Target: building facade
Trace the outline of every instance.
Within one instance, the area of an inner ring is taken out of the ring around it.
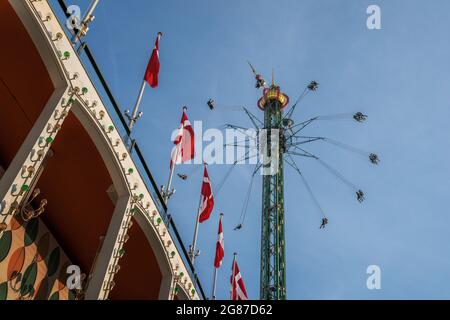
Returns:
[[[53,8],[46,0],[2,0],[0,4],[0,31],[4,45],[0,53],[0,300],[25,299],[202,299],[201,288],[186,257],[185,250],[160,198],[159,192],[148,180],[147,174],[128,150],[111,110],[107,109],[90,75],[81,61]]]

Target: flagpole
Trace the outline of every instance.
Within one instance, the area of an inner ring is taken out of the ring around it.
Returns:
[[[73,45],[77,45],[76,44],[81,38],[85,36],[88,31],[88,28],[89,24],[96,18],[92,15],[97,6],[99,2],[99,0],[93,0],[87,10],[82,20],[79,25],[78,29],[74,31],[74,36],[72,40]]]
[[[134,126],[137,121],[143,114],[142,112],[138,113],[140,105],[143,95],[145,89],[146,83],[145,78],[142,82],[136,102],[131,115],[129,114],[129,110],[126,110],[124,114],[125,114],[129,121],[128,125],[129,131],[128,135],[126,139],[126,144],[128,145],[129,143],[129,149],[130,153],[131,153],[134,146],[134,142],[131,138],[132,131]]]
[[[235,269],[236,259],[237,253],[236,252],[232,255],[234,255],[233,259],[232,270],[232,274],[231,289],[230,300],[233,300],[233,292],[235,280]]]
[[[214,268],[213,285],[212,296],[212,300],[216,300],[216,294],[215,296],[216,291],[216,287],[217,275],[217,269],[215,266]]]
[[[139,108],[143,95],[146,85],[146,83],[145,78],[142,82],[138,97],[137,98],[132,114],[132,115],[129,119],[129,124],[128,126],[130,130],[130,135],[135,123],[138,119],[138,112]]]
[[[217,272],[218,267],[217,269],[214,265],[213,287],[212,292],[212,300],[216,300],[216,294],[215,296],[216,290]],[[222,221],[223,215],[223,213],[220,213],[219,223],[223,222]],[[220,238],[220,233],[219,235],[219,240]],[[217,249],[216,247],[216,251],[217,253]],[[222,231],[223,233],[223,230]]]
[[[199,201],[198,210],[196,217],[196,221],[194,233],[193,242],[191,246],[189,254],[190,254],[191,262],[193,266],[194,264],[194,262],[197,255],[198,255],[196,251],[196,246],[198,235],[198,230],[200,214],[200,211],[202,196],[201,192]]]
[[[169,198],[174,193],[169,189],[171,189],[173,177],[174,172],[177,160],[179,155],[181,144],[176,146],[175,162],[172,157],[171,161],[172,164],[171,167],[168,182],[165,190],[161,190],[163,191],[163,199],[166,205],[167,206]],[[187,111],[187,107],[183,105],[182,111],[185,112]]]
[[[176,165],[173,161],[171,166],[170,173],[167,185],[166,190],[163,190],[163,198],[166,205],[167,206],[169,198],[170,198],[170,190],[172,182],[174,170]],[[178,157],[178,148],[177,146],[176,157]]]
[[[202,193],[200,191],[200,197],[199,201],[198,210],[196,218],[195,230],[194,233],[193,242],[190,248],[190,252],[189,252],[191,260],[192,265],[194,265],[195,258],[198,254],[196,251],[196,246],[198,235],[198,228],[199,224],[200,210],[202,197]],[[205,162],[205,167],[206,169],[207,165]]]
[[[141,116],[142,118],[143,113],[141,112],[138,113],[141,102],[144,92],[147,83],[145,73],[144,75],[137,99],[131,115],[129,114],[129,110],[125,110],[125,116],[128,118],[129,122],[128,126],[129,130],[128,138],[127,139],[127,143],[131,141],[130,146],[130,153],[131,153],[134,146],[134,141],[131,140],[131,134],[134,126],[138,119],[139,120]],[[162,34],[161,32],[158,32],[157,41],[158,43]],[[153,51],[152,54],[153,56]]]

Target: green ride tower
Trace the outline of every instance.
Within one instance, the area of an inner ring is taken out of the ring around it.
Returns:
[[[264,300],[286,300],[286,269],[285,246],[285,226],[284,203],[284,186],[283,159],[285,151],[285,137],[283,123],[283,110],[289,102],[288,96],[281,92],[279,87],[272,81],[271,86],[263,90],[263,95],[258,102],[258,106],[264,113],[264,122],[265,136],[264,134],[265,155],[270,159],[269,163],[263,162],[262,202],[261,247],[260,299]]]

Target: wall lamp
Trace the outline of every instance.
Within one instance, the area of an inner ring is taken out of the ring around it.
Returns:
[[[30,178],[33,174],[35,172],[35,168],[32,166],[23,166],[22,169],[21,174],[22,178],[27,179],[25,178]]]
[[[32,149],[32,150],[30,154],[30,161],[34,163],[35,163],[41,160],[44,155],[44,151],[43,149],[39,149],[36,153],[35,149]],[[37,155],[36,159],[33,159],[35,154]]]
[[[106,283],[105,283],[104,287],[104,291],[110,291],[114,288],[115,284],[116,283],[112,280],[113,281],[110,281]]]
[[[52,41],[55,42],[61,40],[63,36],[62,33],[58,32],[55,37],[56,38],[52,38]]]

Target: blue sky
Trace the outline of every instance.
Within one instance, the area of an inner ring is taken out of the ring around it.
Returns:
[[[274,67],[278,85],[294,100],[309,81],[316,80],[321,84],[317,92],[306,97],[296,111],[296,122],[315,116],[362,111],[370,116],[365,124],[348,121],[323,121],[312,124],[304,134],[327,136],[368,151],[376,151],[382,160],[380,166],[374,166],[364,159],[330,145],[313,144],[307,148],[332,165],[367,194],[364,204],[356,202],[353,192],[312,159],[300,159],[299,164],[330,220],[329,228],[319,231],[320,215],[300,180],[290,169],[286,169],[285,195],[288,299],[450,299],[450,254],[448,248],[450,241],[448,209],[449,153],[446,142],[450,105],[450,44],[448,40],[450,2],[443,0],[426,1],[408,0],[371,1],[293,0],[277,1],[257,0],[235,1],[180,0],[158,1],[131,0],[126,1],[101,1],[87,40],[116,98],[123,109],[133,107],[157,31],[165,33],[160,44],[161,73],[159,88],[146,90],[142,105],[144,116],[135,128],[135,135],[158,183],[165,183],[169,174],[170,134],[179,122],[182,106],[187,104],[190,121],[201,120],[204,128],[217,128],[226,123],[252,126],[244,114],[234,111],[236,106],[245,106],[262,117],[255,104],[261,93],[254,88],[254,81],[246,63],[248,58],[267,79]],[[237,250],[239,264],[250,298],[259,298],[259,267],[261,182],[259,177],[255,182],[244,229],[239,232],[232,231],[239,217],[250,177],[250,166],[239,166],[233,172],[216,198],[216,205],[212,218],[200,226],[199,245],[202,253],[196,262],[204,289],[209,294],[212,280],[212,266],[219,211],[225,212],[224,225],[226,258],[218,277],[218,298],[228,298],[232,253]],[[175,179],[176,193],[169,207],[187,245],[191,242],[199,196],[202,170],[195,170],[187,182]],[[382,30],[368,30],[366,9],[372,3],[381,7]],[[368,290],[366,268],[373,263],[381,267],[381,290]],[[211,181],[219,183],[229,167],[214,164],[210,169]],[[205,104],[210,97],[217,101],[217,111],[210,112]],[[85,8],[88,0],[67,2]],[[183,166],[177,172],[193,172],[191,166]]]

